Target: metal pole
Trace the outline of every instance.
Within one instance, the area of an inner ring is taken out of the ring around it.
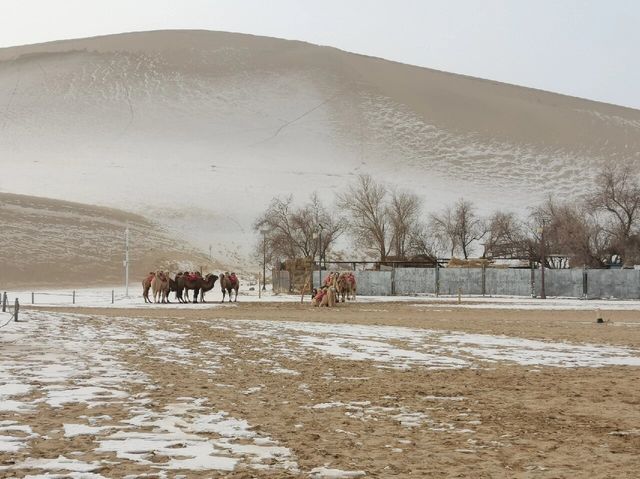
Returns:
[[[20,309],[19,302],[18,298],[15,299],[14,308],[14,321],[17,322],[18,322],[19,309]]]
[[[111,303],[114,304],[114,291],[112,288]]]
[[[8,293],[4,292],[2,298],[2,312],[6,312],[7,298],[7,294]]]
[[[76,293],[75,290],[73,290],[72,295],[72,304],[75,304],[75,297]]]
[[[262,291],[266,291],[266,283],[265,285],[266,279],[266,233],[267,232],[263,233],[263,265],[262,286]]]
[[[125,296],[128,297],[129,295],[129,226],[125,230],[125,258],[124,262],[125,272]]]
[[[544,231],[544,226],[541,229],[541,299],[546,299],[545,282],[545,254]]]
[[[31,294],[32,304],[35,304],[35,295],[33,291]]]
[[[318,232],[319,242],[319,246],[318,277],[318,287],[319,289],[322,284],[321,278],[322,262],[322,228],[319,224]]]

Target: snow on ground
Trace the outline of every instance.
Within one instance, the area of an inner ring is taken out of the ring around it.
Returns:
[[[640,300],[587,300],[571,298],[548,298],[544,300],[530,297],[474,296],[464,296],[458,304],[457,296],[441,296],[423,295],[421,296],[359,296],[357,302],[362,304],[386,302],[394,302],[415,303],[416,308],[443,309],[463,308],[478,309],[549,310],[623,310],[640,311]],[[124,287],[111,287],[76,289],[35,289],[31,291],[20,290],[8,292],[9,299],[12,305],[14,298],[18,298],[21,305],[25,306],[33,304],[37,306],[75,306],[84,307],[147,308],[166,308],[171,305],[161,304],[145,304],[142,298],[140,285],[136,284],[130,287],[127,295]],[[238,298],[238,302],[300,302],[300,295],[282,294],[274,294],[270,289],[265,292],[250,291],[242,283]],[[218,286],[211,291],[206,292],[206,304],[178,304],[172,292],[170,299],[175,307],[200,309],[219,307],[222,295]],[[305,296],[305,302],[309,303],[309,296]]]
[[[536,367],[597,367],[615,365],[640,366],[640,352],[631,348],[548,341],[535,341],[522,338],[387,326],[279,321],[229,320],[214,322],[195,319],[196,324],[212,331],[222,330],[227,334],[214,341],[193,341],[191,328],[175,315],[168,316],[161,321],[136,317],[135,309],[126,317],[94,316],[29,310],[25,307],[19,323],[11,322],[1,332],[0,413],[11,413],[11,420],[0,421],[0,452],[13,453],[29,448],[29,442],[43,437],[29,419],[41,407],[63,408],[72,403],[83,403],[89,408],[114,405],[127,416],[117,422],[105,415],[82,415],[77,421],[64,424],[64,436],[91,438],[95,445],[94,453],[104,458],[83,461],[80,452],[72,457],[60,456],[0,465],[0,470],[40,469],[46,473],[64,472],[63,477],[102,477],[96,472],[107,460],[103,454],[114,453],[117,459],[148,467],[150,471],[230,471],[238,467],[298,471],[297,459],[291,451],[271,438],[266,431],[256,432],[250,423],[216,408],[204,398],[182,397],[162,407],[149,399],[149,392],[159,387],[146,375],[118,359],[118,353],[134,352],[142,345],[150,349],[153,360],[179,363],[191,369],[214,375],[219,372],[221,358],[231,355],[231,341],[239,341],[261,357],[255,362],[275,374],[285,374],[300,382],[300,390],[305,391],[304,379],[295,370],[295,362],[316,355],[347,361],[368,361],[380,368],[407,369],[419,367],[432,369],[485,368],[503,362]],[[472,429],[436,421],[423,413],[410,410],[403,406],[385,407],[366,401],[317,403],[310,397],[309,407],[315,409],[339,408],[347,416],[370,422],[389,418],[407,428],[426,426],[433,431],[461,434],[473,433]],[[359,477],[362,471],[337,471],[320,464],[308,471],[309,477]],[[77,298],[97,298],[104,290],[83,291]],[[425,396],[424,401],[465,399]],[[262,384],[245,390],[244,395],[260,392]],[[120,307],[140,300],[120,298]],[[285,359],[289,367],[285,368],[279,363]],[[367,378],[348,378],[355,381]]]
[[[263,435],[253,432],[247,422],[214,409],[202,399],[186,397],[180,402],[159,410],[150,405],[145,392],[131,393],[133,384],[148,390],[158,387],[142,373],[128,369],[126,364],[114,359],[113,353],[135,349],[130,340],[137,338],[128,327],[128,318],[85,321],[87,317],[37,312],[23,312],[23,320],[3,331],[0,376],[0,411],[12,411],[17,419],[34,412],[42,402],[53,408],[59,408],[71,403],[85,403],[91,408],[101,405],[115,405],[129,412],[129,418],[114,427],[110,417],[80,417],[78,424],[64,424],[65,436],[70,437],[80,435],[96,437],[98,452],[114,451],[119,458],[167,470],[232,470],[243,461],[251,467],[260,467],[264,461],[289,470],[297,470],[297,465],[289,450]],[[101,462],[85,462],[52,457],[46,460],[31,460],[0,466],[0,470],[35,468],[47,471],[91,472],[100,468]],[[0,452],[14,452],[26,447],[30,439],[38,437],[24,419],[0,422]],[[180,339],[180,335],[150,328],[147,340],[161,350],[167,344]],[[151,454],[162,454],[170,459],[164,463],[150,462]],[[177,348],[166,351],[170,357],[190,353]],[[210,440],[212,434],[218,437]]]

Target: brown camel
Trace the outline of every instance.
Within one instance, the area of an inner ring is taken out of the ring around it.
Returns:
[[[239,287],[239,280],[235,273],[230,273],[226,272],[220,275],[220,282],[221,288],[223,295],[222,301],[223,303],[227,292],[229,297],[229,302],[231,302],[232,291],[235,291],[235,295],[234,302],[237,302],[237,298]]]
[[[312,305],[320,307],[335,307],[337,298],[336,293],[336,288],[333,286],[324,286],[317,291],[315,295],[312,299]]]
[[[151,282],[151,288],[155,303],[161,302],[165,304],[168,300],[169,288],[169,278],[168,274],[162,271],[158,271],[155,275]]]
[[[181,303],[185,302],[182,298],[182,290],[180,290],[180,297],[178,294],[178,284],[182,275],[181,271],[175,275],[175,278],[169,278],[169,292],[175,292],[176,299]]]
[[[188,290],[194,290],[193,299],[194,304],[198,302],[198,297],[200,294],[200,301],[205,302],[204,297],[204,293],[212,289],[219,276],[212,274],[208,274],[203,278],[200,273],[184,273],[176,278],[176,297],[183,302],[182,295],[183,289],[186,298],[186,302],[189,302]]]
[[[339,298],[341,302],[345,302],[345,296],[347,300],[356,300],[356,280],[353,272],[342,272],[337,278],[334,284],[336,288],[337,294],[337,299]]]
[[[209,273],[205,277],[201,282],[200,291],[200,302],[203,303],[205,302],[204,296],[205,292],[212,290],[218,278],[218,276],[214,274]],[[195,291],[194,294],[198,294]]]
[[[155,276],[155,272],[150,272],[145,278],[142,282],[143,292],[143,297],[145,301],[145,303],[151,303],[151,300],[149,298],[149,291],[151,287],[152,280],[153,280]]]
[[[195,289],[195,287],[202,278],[200,272],[186,272],[180,273],[176,276],[176,296],[179,302],[190,302],[189,297],[189,289]],[[184,299],[183,296],[183,290],[184,292]]]

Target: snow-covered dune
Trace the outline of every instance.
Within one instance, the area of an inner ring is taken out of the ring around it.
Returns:
[[[130,276],[132,287],[140,289],[140,280],[151,270],[162,268],[176,270],[191,270],[202,267],[208,270],[218,269],[220,265],[210,263],[207,258],[193,250],[189,245],[182,244],[157,227],[140,216],[112,209],[28,196],[0,193],[0,287],[4,288],[22,286],[57,285],[61,287],[103,284],[107,285],[120,284],[124,281],[125,229],[129,227],[130,249]]]
[[[630,160],[640,164],[640,111],[540,91],[401,64],[300,42],[237,34],[201,31],[163,31],[126,34],[0,49],[0,191],[41,196],[119,208],[147,216],[208,253],[211,244],[214,255],[228,263],[242,263],[255,240],[250,224],[276,193],[305,197],[316,189],[328,201],[356,175],[365,172],[416,191],[425,198],[427,209],[435,209],[464,195],[486,211],[496,208],[524,209],[552,191],[563,197],[580,194],[587,188],[597,168],[608,162]]]

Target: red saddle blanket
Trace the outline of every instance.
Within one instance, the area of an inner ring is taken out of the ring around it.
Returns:
[[[195,274],[187,274],[189,275],[185,275],[185,277],[188,281],[192,281],[192,282],[197,280],[201,277]]]
[[[232,286],[233,287],[235,288],[238,284],[238,279],[236,275],[232,274],[229,276],[229,280]]]

